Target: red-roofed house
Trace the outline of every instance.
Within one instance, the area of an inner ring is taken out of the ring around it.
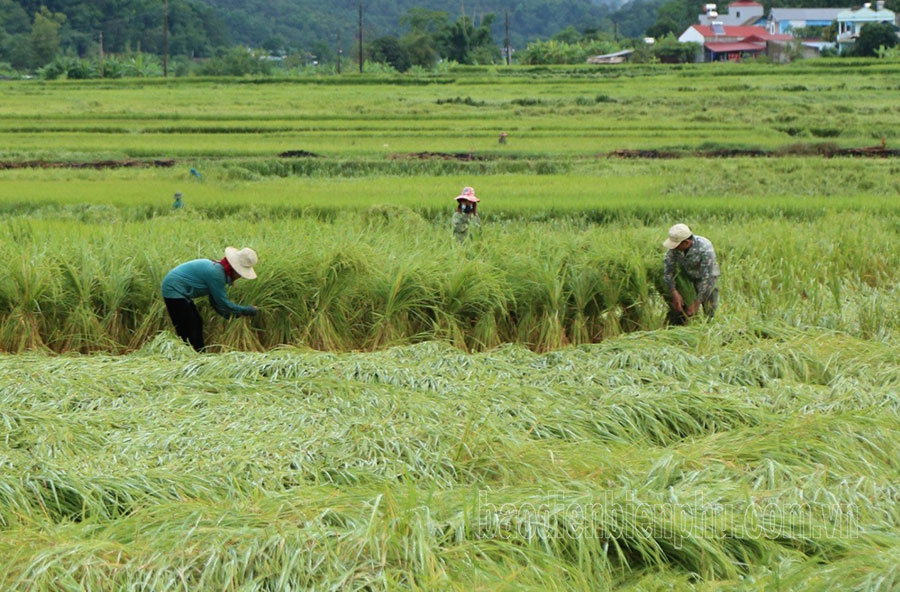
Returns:
[[[771,34],[764,27],[750,26],[727,26],[715,21],[712,25],[692,25],[679,37],[679,41],[684,43],[695,42],[703,45],[703,54],[697,56],[699,61],[739,61],[743,58],[758,55],[766,52],[767,42],[784,42],[792,39],[791,35]]]

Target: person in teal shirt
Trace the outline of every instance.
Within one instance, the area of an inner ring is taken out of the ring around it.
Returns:
[[[204,259],[197,259],[179,265],[167,273],[162,283],[162,293],[168,313],[178,335],[198,352],[204,348],[202,319],[193,301],[196,298],[206,296],[217,313],[227,318],[234,316],[255,316],[259,310],[254,306],[242,306],[234,303],[226,296],[226,286],[240,278],[254,279],[258,276],[252,267],[258,262],[257,254],[250,248],[237,249],[227,246],[224,258],[220,260]]]

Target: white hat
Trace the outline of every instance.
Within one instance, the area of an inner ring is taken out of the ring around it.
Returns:
[[[258,259],[256,252],[252,249],[248,248],[238,249],[231,247],[226,247],[225,252],[225,257],[236,273],[246,279],[254,279],[258,276],[252,267],[257,263]]]
[[[668,232],[668,239],[663,242],[663,246],[670,250],[675,248],[685,240],[690,238],[692,236],[692,232],[686,224],[676,224],[671,227]]]

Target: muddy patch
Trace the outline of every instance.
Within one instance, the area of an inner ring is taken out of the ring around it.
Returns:
[[[490,157],[483,155],[478,155],[470,153],[424,152],[416,152],[418,153],[398,154],[393,154],[390,158],[397,159],[440,160],[451,160],[468,162],[489,160]]]
[[[609,158],[632,159],[672,159],[693,157],[714,159],[723,158],[756,157],[812,156],[833,157],[849,156],[858,157],[883,158],[893,158],[900,157],[900,150],[894,149],[887,149],[881,146],[853,148],[841,148],[834,144],[828,143],[821,144],[794,144],[770,150],[756,149],[730,149],[667,151],[663,150],[634,150],[626,149],[614,150],[602,156]]]
[[[42,160],[22,161],[0,161],[0,170],[35,168],[50,169],[61,168],[84,169],[92,169],[141,168],[157,167],[166,168],[174,166],[176,162],[174,159],[136,160],[102,160],[82,162],[68,161],[46,161]]]
[[[281,158],[320,158],[321,155],[311,152],[303,150],[290,150],[282,152],[277,155]]]

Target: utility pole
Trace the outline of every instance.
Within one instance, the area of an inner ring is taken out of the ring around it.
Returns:
[[[505,35],[506,57],[506,63],[508,67],[511,62],[511,58],[510,54],[511,50],[510,45],[509,22],[509,14],[508,9],[505,13]]]
[[[163,29],[163,67],[164,77],[167,77],[168,73],[168,6],[169,8],[168,0],[164,0]]]
[[[362,1],[359,2],[358,21],[358,26],[359,48],[358,54],[359,56],[359,71],[362,75],[364,66],[363,49],[363,8]]]
[[[343,52],[341,42],[341,34],[339,29],[337,36],[337,74],[342,74],[342,54]]]
[[[105,78],[104,48],[103,47],[103,35],[102,30],[99,34],[99,61],[101,78]]]

